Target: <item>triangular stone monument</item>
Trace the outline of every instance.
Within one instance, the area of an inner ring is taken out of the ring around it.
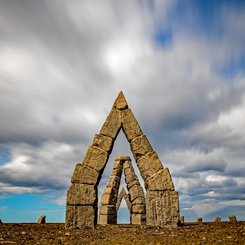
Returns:
[[[174,190],[174,186],[168,169],[164,168],[157,154],[153,149],[140,127],[132,112],[129,108],[125,98],[122,92],[120,92],[106,120],[101,129],[99,134],[95,134],[92,144],[88,149],[82,163],[78,163],[75,168],[73,175],[71,179],[72,184],[68,190],[67,195],[66,218],[66,228],[75,228],[94,227],[97,222],[98,198],[98,193],[97,188],[101,178],[102,174],[107,162],[115,140],[121,128],[122,129],[130,145],[131,150],[145,184],[146,194],[146,225],[153,226],[177,226],[179,215],[179,208],[178,193]]]

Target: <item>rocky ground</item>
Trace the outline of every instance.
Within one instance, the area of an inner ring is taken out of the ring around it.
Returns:
[[[122,225],[116,225],[98,226],[94,229],[85,229],[81,230],[77,229],[73,230],[66,230],[64,224],[53,224],[49,223],[45,224],[0,224],[0,244],[36,244],[48,245],[55,244],[69,245],[90,244],[97,244],[101,245],[108,244],[135,244],[148,244],[146,245],[161,244],[245,244],[245,222],[238,222],[233,224],[228,222],[223,222],[219,224],[211,223],[196,224],[194,223],[185,224],[184,226],[172,229],[163,228],[159,229],[140,226]]]

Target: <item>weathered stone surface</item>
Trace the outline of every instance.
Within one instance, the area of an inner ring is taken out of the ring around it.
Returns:
[[[163,167],[159,158],[156,152],[152,151],[153,152],[150,152],[138,160],[137,163],[139,169],[143,180],[145,180],[153,175],[162,169],[163,169]]]
[[[217,223],[221,223],[221,217],[215,217],[215,218],[214,222]]]
[[[114,190],[116,189],[112,189],[112,191],[109,195],[109,193],[103,193],[101,197],[101,205],[116,205],[117,201],[117,197],[118,195],[117,191]]]
[[[135,185],[139,185],[139,183],[140,183],[138,179],[136,180],[130,181],[127,185],[128,190]]]
[[[230,215],[229,217],[229,221],[232,223],[236,223],[237,221],[237,219],[235,215]]]
[[[116,209],[117,211],[120,206],[122,199],[124,198],[126,202],[128,209],[131,210],[131,206],[132,206],[130,201],[129,198],[129,197],[124,188],[125,187],[123,187],[118,196],[116,207]]]
[[[108,152],[111,152],[111,150],[113,146],[113,139],[111,137],[100,134],[95,134],[93,141],[92,147],[93,146],[94,146],[102,149]]]
[[[129,189],[129,197],[131,202],[133,202],[133,200],[134,200],[138,197],[144,197],[144,193],[142,187],[138,185],[134,185],[133,187]]]
[[[180,216],[179,220],[181,224],[184,224],[185,223],[184,218],[184,216]]]
[[[69,204],[66,208],[66,228],[82,228],[86,227],[93,228],[96,222],[97,212],[97,208],[93,206],[69,206]]]
[[[196,220],[196,221],[198,224],[202,224],[202,218],[200,217],[199,216]]]
[[[123,165],[122,163],[124,163],[120,160],[116,159],[114,163],[113,169],[111,175],[112,176],[116,176],[120,178],[121,178],[123,168],[122,164]]]
[[[115,214],[117,213],[116,208],[116,206],[112,205],[102,205],[101,207],[100,205],[99,212],[99,213],[104,215],[111,214]]]
[[[146,196],[146,224],[150,226],[157,226],[161,227],[166,226],[177,226],[178,222],[179,214],[179,210],[178,193],[174,191],[149,191],[148,189]]]
[[[107,183],[107,187],[109,187],[113,188],[118,189],[120,184],[120,178],[117,176],[111,176],[108,181]]]
[[[99,133],[110,137],[114,139],[115,139],[120,130],[121,126],[121,118],[120,111],[114,108],[112,108],[111,111],[108,116]]]
[[[145,215],[146,212],[145,205],[140,204],[138,205],[133,205],[132,208],[132,213],[142,213],[140,214],[144,213]]]
[[[101,214],[99,217],[99,224],[103,225],[110,224],[116,224],[117,222],[117,216],[115,215],[105,215]]]
[[[145,181],[145,188],[149,190],[164,190],[162,191],[169,190],[174,190],[174,187],[172,179],[169,171],[168,168],[165,168],[161,170],[160,171],[153,175]]]
[[[138,205],[145,204],[145,197],[139,196],[141,197],[138,197],[132,201],[132,205]]]
[[[128,141],[130,141],[135,138],[141,135],[143,135],[142,131],[136,119],[131,110],[132,109],[128,109],[123,111],[122,112],[122,128],[125,134]]]
[[[96,185],[99,179],[99,173],[95,170],[87,166],[83,165],[80,163],[78,163],[75,168],[71,181],[73,183],[78,183],[85,184]]]
[[[136,161],[137,161],[142,157],[148,153],[153,151],[153,150],[148,140],[145,135],[143,135],[138,137],[137,137],[132,140],[131,140],[130,144],[131,150],[133,154]]]
[[[131,158],[128,156],[120,155],[122,156],[117,156],[115,159],[115,161],[121,161],[126,162],[127,161],[131,161]]]
[[[139,182],[137,177],[135,173],[133,172],[132,172],[128,174],[125,174],[125,179],[126,183],[130,183],[134,181],[138,181]]]
[[[131,224],[136,225],[144,225],[146,221],[146,215],[144,214],[137,214],[133,213],[131,216]]]
[[[94,169],[99,172],[104,169],[106,163],[109,155],[107,154],[109,153],[99,148],[94,146],[90,146],[88,149],[88,150],[83,161],[83,165],[89,166],[89,167]]]
[[[114,108],[121,110],[127,109],[128,107],[126,100],[122,91],[121,90],[119,94],[118,95],[118,96],[113,105]]]
[[[131,163],[131,159],[128,160],[123,163],[123,168],[125,172],[125,169],[130,168],[132,164]]]
[[[37,222],[39,224],[45,224],[46,222],[46,216],[40,216]]]
[[[76,184],[71,185],[67,193],[67,204],[70,205],[95,205],[97,201],[97,195],[94,185],[82,184],[74,183]]]

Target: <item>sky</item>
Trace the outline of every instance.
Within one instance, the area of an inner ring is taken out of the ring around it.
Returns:
[[[118,93],[122,90],[129,105],[152,146],[159,156],[164,166],[170,169],[176,190],[179,192],[180,215],[184,215],[186,221],[193,221],[198,217],[203,217],[203,221],[213,220],[217,215],[226,221],[231,214],[236,215],[238,220],[245,220],[245,38],[245,1],[205,0],[134,1],[104,0],[42,0],[38,1],[26,0],[0,0],[0,200],[0,219],[4,222],[36,222],[40,215],[47,215],[46,222],[65,222],[66,193],[76,163],[81,162],[94,136],[100,129],[107,116]],[[114,160],[117,155],[129,155],[138,174],[137,169],[124,134],[120,132],[99,186],[100,196],[110,175]],[[120,208],[118,222],[124,223],[128,222],[128,211],[124,202]]]

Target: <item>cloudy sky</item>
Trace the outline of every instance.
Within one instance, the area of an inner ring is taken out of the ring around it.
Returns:
[[[175,186],[180,196],[180,214],[185,216],[188,221],[200,216],[207,220],[213,220],[216,215],[226,220],[228,215],[235,214],[240,221],[245,219],[245,27],[245,1],[171,0],[167,1],[64,0],[0,0],[0,206],[0,217],[3,222],[32,222],[37,220],[40,215],[47,215],[47,222],[64,222],[66,193],[75,164],[82,160],[93,137],[100,129],[118,93],[122,90],[142,129],[161,158],[163,165],[169,168],[172,174]],[[99,187],[100,194],[109,176],[116,155],[132,155],[124,135],[120,133]],[[120,221],[127,222],[123,214],[125,205],[122,205]]]

